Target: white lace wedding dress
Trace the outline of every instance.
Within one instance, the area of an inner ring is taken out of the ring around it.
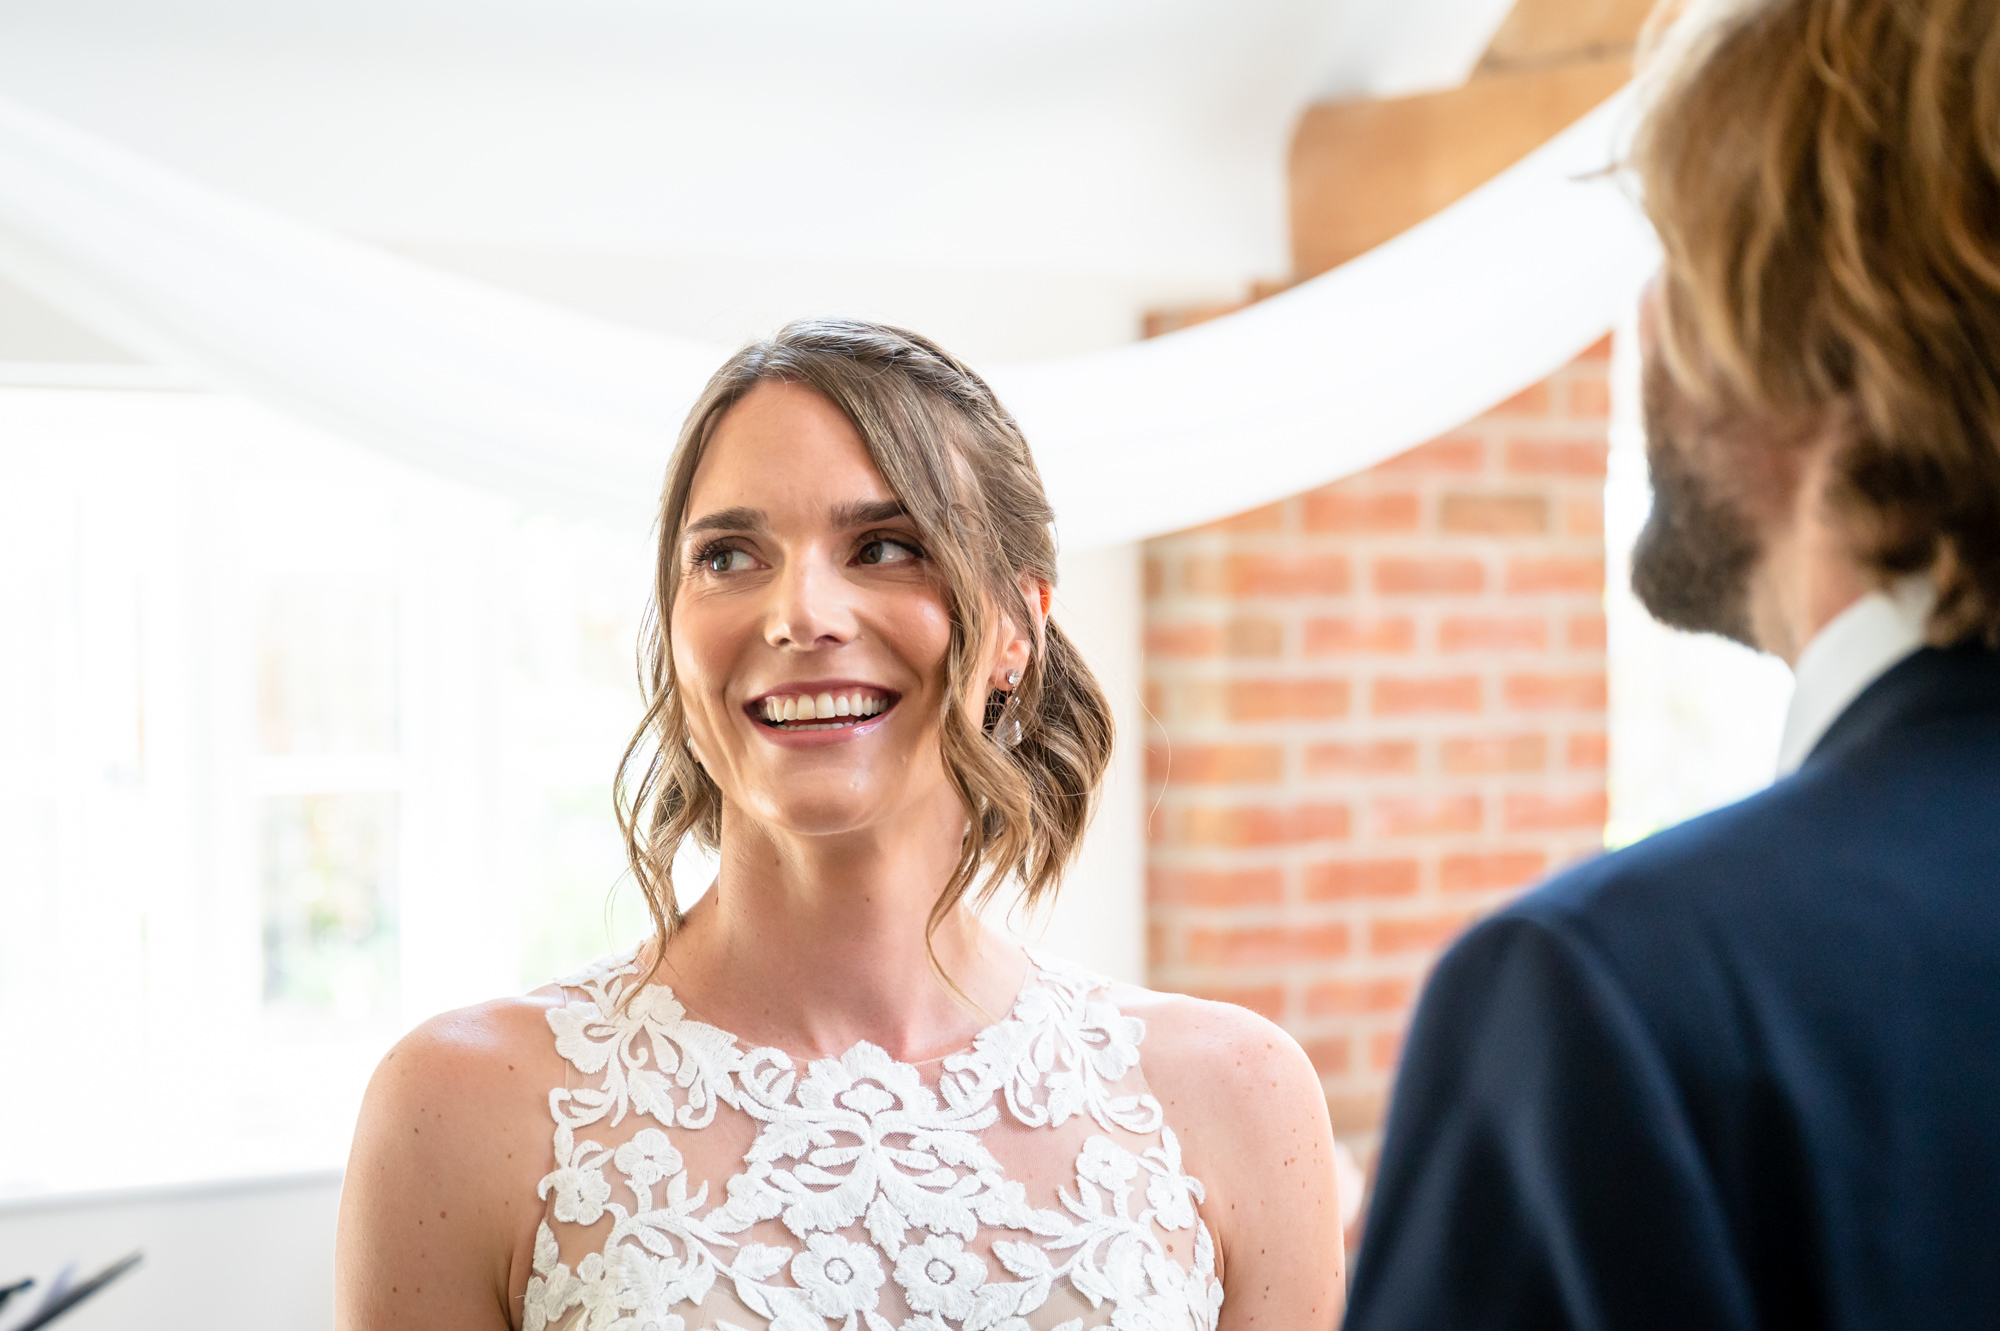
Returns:
[[[530,1331],[970,1331],[1213,1331],[1223,1298],[1212,1240],[1196,1209],[1204,1188],[1183,1170],[1180,1145],[1139,1069],[1144,1023],[1111,1004],[1104,979],[1038,956],[1009,1015],[957,1055],[908,1065],[863,1042],[842,1056],[803,1064],[777,1049],[752,1047],[691,1017],[664,985],[639,985],[630,954],[563,980],[564,1003],[548,1012],[567,1085],[551,1092],[555,1167],[539,1186],[545,1203],[523,1315]]]

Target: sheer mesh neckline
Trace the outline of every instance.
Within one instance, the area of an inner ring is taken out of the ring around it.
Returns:
[[[632,953],[607,959],[564,981],[563,1001],[547,1017],[566,1070],[565,1086],[550,1089],[554,1167],[539,1184],[545,1202],[523,1314],[530,1331],[954,1331],[1212,1331],[1222,1302],[1213,1242],[1196,1209],[1205,1190],[1182,1166],[1180,1144],[1138,1066],[1145,1024],[1109,1002],[1107,980],[1031,951],[1029,972],[1009,1012],[955,1052],[905,1064],[863,1040],[838,1057],[804,1061],[695,1019],[665,985],[642,982]]]
[[[1029,962],[1022,980],[1004,1014],[943,1052],[918,1059],[893,1060],[910,1067],[929,1068],[955,1056],[970,1053],[995,1027],[1019,1018],[1023,1002],[1036,982],[1038,969],[1033,953],[1029,953]],[[647,986],[662,989],[672,995],[688,1021],[710,1027],[728,1036],[734,1046],[747,1055],[763,1050],[772,1050],[801,1065],[808,1065],[820,1059],[794,1052],[774,1043],[750,1040],[703,1016],[698,1008],[664,981],[647,981]],[[858,1040],[841,1054],[819,1056],[842,1059],[857,1045],[873,1042]],[[635,975],[639,972],[636,952],[633,961]]]

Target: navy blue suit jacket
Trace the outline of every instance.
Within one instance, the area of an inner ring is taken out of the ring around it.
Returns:
[[[1348,1331],[1479,1328],[1952,1328],[2000,1326],[2000,654],[1924,649],[1875,681],[1837,720],[1798,773],[1757,796],[1566,872],[1472,930],[1439,964],[1412,1025],[1352,1291]]]

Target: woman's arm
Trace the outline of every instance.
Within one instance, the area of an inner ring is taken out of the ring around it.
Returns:
[[[498,1001],[434,1018],[400,1041],[378,1068],[366,1093],[343,1185],[337,1238],[335,1316],[338,1331],[388,1331],[395,1327],[430,1331],[497,1331],[519,1325],[519,1296],[525,1288],[541,1206],[536,1185],[552,1164],[552,1127],[546,1094],[562,1077],[540,998]]]
[[[1207,1197],[1200,1209],[1218,1244],[1225,1295],[1219,1331],[1330,1331],[1339,1324],[1344,1303],[1345,1264],[1331,1125],[1319,1077],[1298,1044],[1275,1024],[1243,1008],[1177,996],[1155,996],[1151,1003],[1126,1007],[1149,1022],[1143,1053],[1145,1075],[1164,1107],[1167,1123],[1180,1135],[1189,1171],[1204,1182]]]

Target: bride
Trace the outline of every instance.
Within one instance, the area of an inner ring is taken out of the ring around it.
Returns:
[[[1004,883],[1035,903],[1050,897],[1085,828],[1111,743],[1110,713],[1093,677],[1047,612],[1055,568],[1050,510],[1021,432],[978,377],[925,339],[876,324],[808,320],[742,350],[715,375],[684,430],[664,487],[644,723],[621,772],[620,819],[657,928],[652,940],[534,993],[436,1017],[395,1047],[371,1081],[346,1173],[338,1235],[336,1318],[341,1329],[575,1328],[579,1331],[1157,1331],[1333,1328],[1341,1315],[1343,1262],[1329,1119],[1313,1068],[1286,1034],[1247,1010],[1116,984],[1004,940],[973,909]],[[716,883],[683,915],[669,873],[677,846],[690,835],[720,853]]]

